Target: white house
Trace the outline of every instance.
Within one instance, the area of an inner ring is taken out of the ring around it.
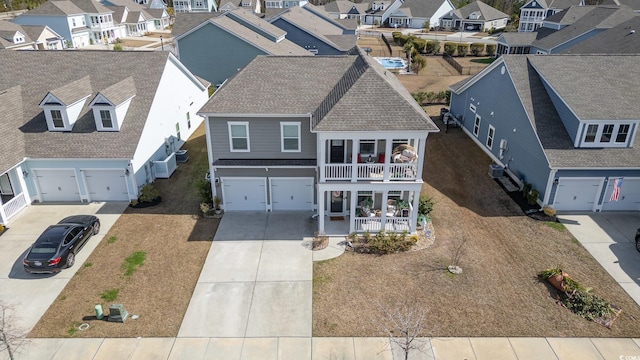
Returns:
[[[543,21],[547,18],[564,9],[574,6],[585,6],[584,0],[529,0],[520,9],[519,25],[518,32],[530,32],[535,31],[542,26]]]
[[[176,167],[175,152],[204,120],[195,113],[208,100],[208,84],[195,76],[169,52],[0,51],[0,62],[4,70],[0,73],[0,129],[4,139],[0,145],[0,223],[7,224],[19,211],[33,202],[71,202],[126,201],[137,198],[141,187],[157,178],[168,178]]]
[[[23,50],[62,50],[64,47],[63,38],[48,27],[40,25],[26,25],[22,26],[11,22],[2,20],[0,23],[0,49]]]

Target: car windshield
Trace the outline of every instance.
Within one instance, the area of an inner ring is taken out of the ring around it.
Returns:
[[[31,251],[32,253],[45,254],[52,254],[56,253],[59,247],[65,232],[66,228],[64,227],[57,226],[55,227],[51,227],[44,232],[36,241]]]
[[[31,251],[32,253],[41,254],[55,254],[57,250],[57,246],[59,243],[59,241],[57,245],[52,242],[45,242],[38,244],[34,245],[34,246]]]

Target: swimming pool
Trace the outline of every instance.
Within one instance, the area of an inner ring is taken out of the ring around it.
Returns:
[[[406,67],[407,66],[407,62],[401,58],[397,57],[375,57],[375,58],[384,68],[389,69],[402,69]]]

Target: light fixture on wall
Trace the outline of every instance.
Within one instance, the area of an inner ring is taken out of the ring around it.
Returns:
[[[556,177],[553,182],[555,184],[553,185],[558,185],[559,181],[558,177],[557,179]]]
[[[23,170],[22,173],[25,178],[29,176],[29,173],[25,170]]]
[[[125,174],[127,177],[130,173],[129,169],[127,167],[125,170]]]

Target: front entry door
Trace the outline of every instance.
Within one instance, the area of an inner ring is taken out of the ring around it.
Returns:
[[[330,157],[330,163],[343,163],[344,161],[344,140],[331,140]]]
[[[343,213],[344,209],[343,205],[344,205],[343,195],[343,191],[331,191],[331,205],[330,209],[331,213]]]

